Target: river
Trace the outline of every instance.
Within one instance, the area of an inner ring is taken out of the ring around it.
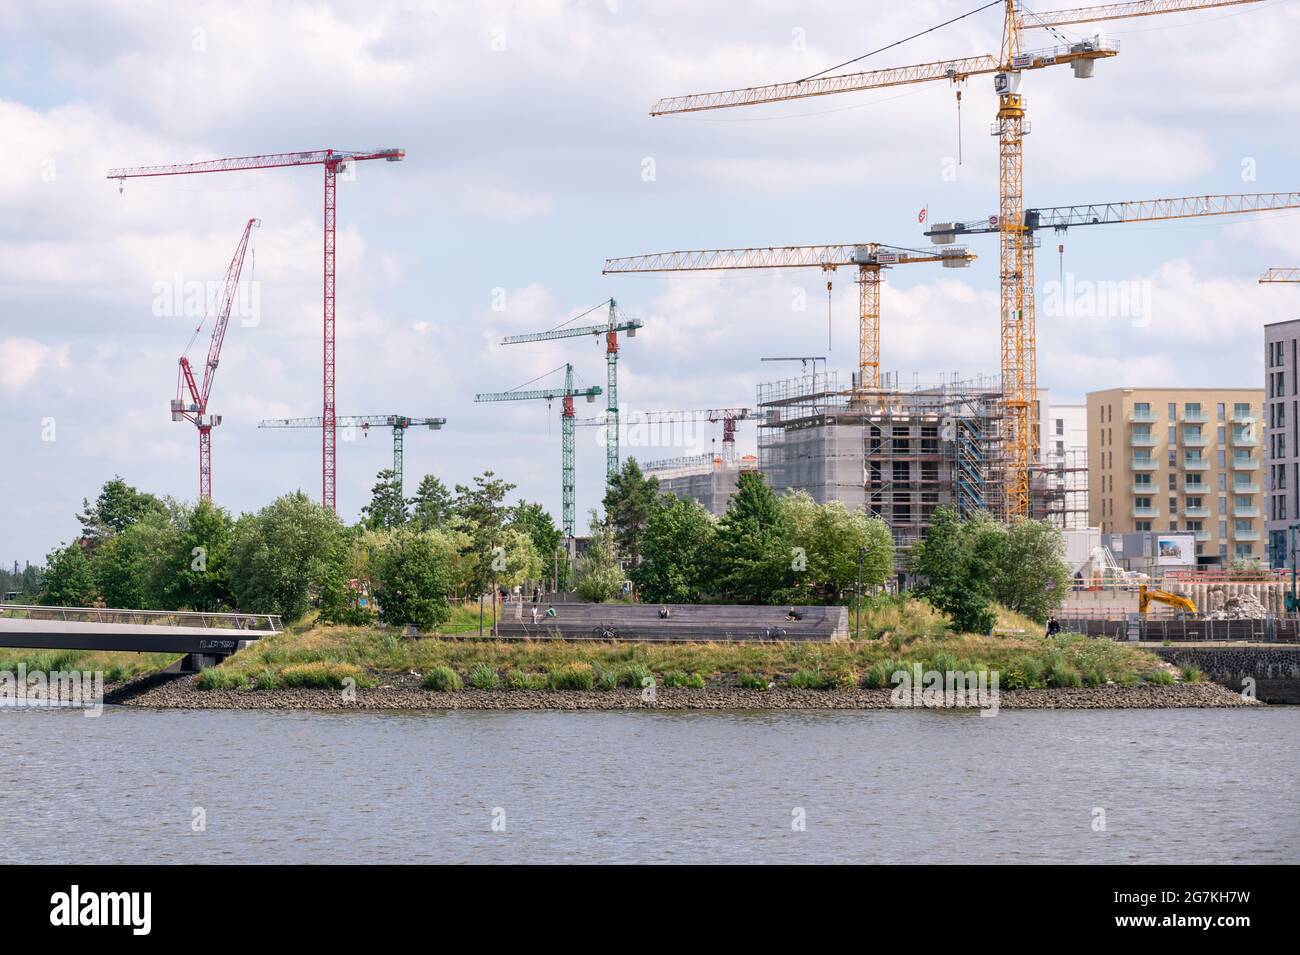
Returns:
[[[490,862],[1300,863],[1300,708],[1036,711],[1002,711],[994,718],[955,712],[766,711],[343,713],[145,710],[110,706],[96,719],[71,710],[0,709],[0,736],[11,767],[0,779],[0,833],[8,860],[51,863]]]

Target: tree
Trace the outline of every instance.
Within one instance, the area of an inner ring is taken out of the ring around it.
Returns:
[[[46,606],[86,607],[95,603],[97,592],[94,577],[80,542],[74,542],[52,552],[47,557],[47,568],[45,580],[38,602]]]
[[[104,601],[110,607],[162,610],[183,608],[177,576],[182,565],[178,556],[179,525],[183,506],[169,499],[161,508],[150,512],[120,532],[103,538],[93,550],[88,551],[91,568]]]
[[[278,498],[255,514],[244,514],[235,524],[230,549],[230,585],[238,608],[251,612],[280,614],[292,620],[305,613],[325,573],[338,571],[328,558],[342,529],[337,517],[299,491]]]
[[[412,519],[421,530],[427,530],[445,525],[451,517],[453,505],[452,494],[443,482],[435,475],[425,475],[421,480],[415,494],[409,501],[412,508]]]
[[[909,569],[922,580],[916,592],[949,617],[954,627],[962,632],[987,633],[992,629],[996,618],[991,606],[993,578],[998,571],[1000,543],[993,522],[985,518],[969,521],[964,527],[954,508],[940,507],[933,512],[930,525],[923,540],[914,545],[909,554]]]
[[[590,536],[587,550],[577,563],[575,590],[582,599],[598,603],[613,599],[619,595],[624,578],[618,563],[613,532],[611,527],[600,521],[597,512],[593,509],[590,516]]]
[[[1043,623],[1053,610],[1059,607],[1070,587],[1069,567],[1064,560],[1064,536],[1060,529],[1040,520],[1021,520],[1006,530],[998,571],[993,580],[993,598],[1010,609]]]
[[[556,527],[553,518],[540,504],[527,502],[521,499],[510,512],[508,518],[508,526],[527,534],[540,561],[540,570],[538,576],[544,577],[548,576],[552,567],[556,565],[553,559],[562,546],[564,538],[562,531]],[[567,570],[567,562],[563,568]]]
[[[495,477],[490,470],[474,478],[472,487],[456,484],[456,498],[453,505],[454,525],[468,535],[468,545],[464,555],[471,560],[473,588],[481,594],[495,582],[500,582],[501,568],[492,566],[494,562],[501,563],[497,548],[504,548],[503,533],[508,510],[504,503],[505,498],[516,486]]]
[[[727,511],[718,522],[713,574],[714,588],[718,594],[742,603],[767,604],[789,603],[796,591],[794,566],[798,555],[792,550],[790,526],[779,501],[758,472],[741,472]]]
[[[119,475],[105,482],[93,506],[87,499],[83,499],[83,513],[75,515],[82,526],[82,536],[93,542],[115,533],[119,533],[140,520],[148,513],[162,509],[162,502],[154,495],[142,492],[124,482]]]
[[[433,630],[450,617],[450,576],[437,543],[429,533],[407,528],[402,528],[389,533],[377,559],[374,576],[375,596],[378,603],[380,619],[387,623],[401,626],[410,625],[420,630]]]
[[[170,607],[210,612],[232,607],[234,603],[229,580],[229,552],[234,523],[229,512],[209,500],[201,500],[192,506],[181,510],[167,556],[165,574],[167,581],[165,589]]]
[[[383,532],[367,532],[361,526],[344,529],[337,537],[320,578],[316,601],[322,622],[360,626],[367,623],[373,618],[373,582],[370,570],[372,564],[371,555],[380,549],[371,539],[372,535],[383,541]]]
[[[635,459],[630,457],[618,472],[610,478],[603,503],[609,522],[612,526],[615,540],[623,555],[634,565],[641,559],[641,541],[647,525],[659,502],[659,483],[657,478],[644,475]]]
[[[363,523],[371,529],[398,527],[408,520],[407,503],[403,495],[401,483],[392,469],[383,469],[378,472],[370,503],[362,507]]]
[[[796,573],[805,598],[834,602],[855,589],[861,557],[862,585],[866,587],[882,584],[893,572],[893,540],[888,528],[883,521],[860,512],[850,512],[840,501],[819,505],[805,492],[793,492],[781,498],[782,508],[790,524],[792,545],[802,550],[796,553]]]
[[[643,600],[649,602],[676,603],[696,603],[711,589],[708,571],[715,543],[716,527],[713,516],[696,501],[665,495],[665,499],[654,510],[647,524],[641,543],[641,560],[630,572]]]

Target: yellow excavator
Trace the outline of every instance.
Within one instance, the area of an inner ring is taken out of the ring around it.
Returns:
[[[1190,614],[1197,614],[1197,607],[1194,601],[1185,596],[1174,594],[1158,589],[1150,589],[1142,583],[1139,587],[1139,614],[1145,616],[1148,612],[1150,603],[1153,601],[1165,604]]]

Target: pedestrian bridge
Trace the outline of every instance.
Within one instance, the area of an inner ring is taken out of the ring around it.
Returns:
[[[235,652],[247,642],[280,633],[283,628],[280,616],[262,614],[181,612],[114,609],[54,607],[0,604],[0,648],[100,650],[175,653],[191,655],[184,669],[198,668]]]

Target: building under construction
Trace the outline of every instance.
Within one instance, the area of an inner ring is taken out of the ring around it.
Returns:
[[[887,378],[883,390],[867,392],[842,387],[834,371],[761,384],[758,389],[759,423],[758,466],[777,493],[801,489],[819,503],[839,501],[852,510],[866,509],[891,527],[896,544],[904,547],[922,536],[936,507],[949,504],[965,517],[982,510],[1000,514],[1002,502],[999,447],[1001,392],[996,380],[963,381],[955,376],[936,385],[905,390]]]
[[[645,473],[658,479],[660,490],[678,497],[696,501],[715,516],[721,516],[727,509],[731,496],[735,492],[739,476],[744,471],[758,469],[758,460],[755,455],[725,456],[708,453],[653,462],[643,467]]]

